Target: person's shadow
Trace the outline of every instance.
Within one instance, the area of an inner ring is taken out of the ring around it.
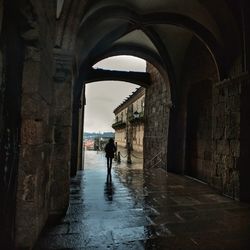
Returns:
[[[112,176],[110,172],[108,172],[107,175],[107,177],[105,185],[104,192],[106,200],[111,201],[113,200],[114,191],[114,189],[115,191],[114,186],[112,182]]]

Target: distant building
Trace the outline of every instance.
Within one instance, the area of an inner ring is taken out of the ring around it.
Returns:
[[[113,132],[103,132],[98,133],[84,132],[84,141],[83,146],[85,150],[97,150],[95,151],[103,150],[104,148],[104,147],[111,137],[112,138],[114,139],[115,135]]]
[[[127,147],[129,143],[133,147],[131,149],[139,152],[143,152],[144,123],[144,115],[145,93],[145,88],[140,87],[131,95],[120,105],[114,110],[115,117],[115,121],[112,126],[115,130],[115,140],[118,146]]]

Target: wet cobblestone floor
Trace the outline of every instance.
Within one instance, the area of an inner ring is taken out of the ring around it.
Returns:
[[[80,171],[76,177],[72,179],[71,184],[70,206],[66,215],[58,224],[45,230],[38,241],[36,249],[62,249],[66,250],[99,249],[115,249],[119,250],[134,249],[181,249],[185,250],[194,249],[224,249],[237,250],[250,249],[250,204],[241,203],[222,196],[206,185],[185,177],[170,174],[160,169],[143,170],[140,162],[130,165],[115,163],[112,170],[112,180],[107,179],[104,154],[91,151],[86,151],[85,171]]]

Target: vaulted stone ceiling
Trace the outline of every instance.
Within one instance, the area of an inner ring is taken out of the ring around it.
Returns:
[[[218,67],[219,72],[222,78],[226,75],[231,66],[231,62],[241,55],[241,44],[239,32],[241,19],[240,16],[240,10],[236,1],[222,0],[109,0],[91,0],[87,1],[79,0],[69,1],[58,1],[59,12],[64,2],[64,6],[61,13],[58,14],[58,23],[57,46],[67,49],[71,49],[75,56],[76,72],[81,75],[86,67],[90,67],[100,60],[109,56],[122,54],[133,55],[143,58],[157,66],[166,70],[171,76],[172,81],[179,81],[182,70],[184,60],[191,43],[197,39],[207,47],[214,59]]]

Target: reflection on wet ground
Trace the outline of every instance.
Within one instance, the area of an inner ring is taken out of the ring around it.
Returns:
[[[165,249],[181,249],[185,250],[194,249],[226,249],[237,250],[250,249],[250,204],[240,203],[219,195],[207,186],[187,178],[170,174],[160,169],[143,170],[140,163],[129,165],[122,163],[120,165],[114,164],[111,176],[107,176],[106,169],[106,161],[103,154],[91,151],[86,152],[85,170],[80,172],[71,182],[71,188],[70,205],[66,217],[57,225],[46,230],[39,240],[36,249],[79,249]]]

